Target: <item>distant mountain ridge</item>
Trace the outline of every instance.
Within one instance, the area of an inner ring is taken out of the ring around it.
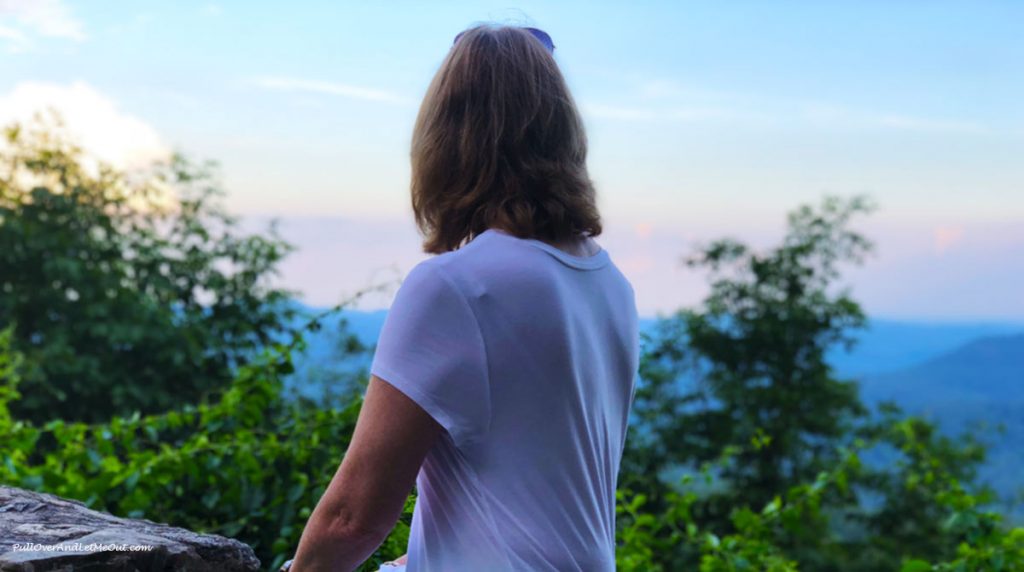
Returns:
[[[983,433],[990,445],[989,459],[980,476],[1004,496],[1010,496],[1024,486],[1024,324],[1002,323],[920,323],[875,318],[865,330],[853,332],[858,344],[849,352],[837,347],[828,357],[840,376],[857,380],[860,384],[864,401],[869,404],[891,399],[909,413],[919,414],[936,421],[945,432],[954,435],[981,423],[1005,426],[1005,434]],[[369,367],[372,354],[355,360],[339,361],[338,341],[331,333],[337,331],[341,318],[347,322],[347,330],[369,348],[375,344],[386,315],[386,310],[368,311],[347,310],[326,320],[321,331],[309,337],[307,351],[296,359],[297,379],[309,384],[331,383],[332,376],[323,374],[325,370],[352,371]],[[658,322],[658,318],[641,318],[641,331],[648,331]],[[302,388],[314,393],[323,389]]]
[[[973,340],[951,351],[938,355],[915,366],[892,372],[865,376],[863,389],[865,394],[873,397],[897,399],[912,399],[917,395],[927,394],[931,400],[990,399],[998,395],[1000,399],[1012,401],[1024,400],[1024,333],[1010,335],[988,336]]]
[[[876,318],[870,320],[866,328],[851,333],[858,343],[850,353],[838,347],[829,353],[829,361],[842,376],[855,376],[894,371],[917,365],[942,354],[954,350],[979,338],[1024,332],[1024,323],[1002,322],[955,322],[935,323],[902,321]]]
[[[979,475],[1006,499],[1024,492],[1024,376],[1024,333],[1010,335],[988,336],[971,341],[953,350],[934,357],[918,365],[891,372],[865,376],[861,380],[862,396],[868,404],[890,399],[909,413],[921,415],[937,423],[946,433],[956,435],[970,428],[980,432],[979,437],[988,444],[988,458]],[[1017,507],[1016,514],[1021,516],[1023,507]]]
[[[1024,333],[1024,323],[1003,322],[953,322],[939,323],[917,322],[882,319],[872,319],[866,329],[852,333],[858,343],[850,353],[839,347],[830,352],[829,360],[841,375],[854,377],[895,371],[917,365],[978,339],[1006,334]],[[373,311],[346,310],[340,315],[348,321],[350,332],[355,334],[366,346],[375,344],[387,312],[382,309]],[[660,318],[640,317],[640,331],[650,331]],[[325,331],[330,331],[339,319],[333,316],[325,325]],[[302,306],[306,312],[315,313],[322,309]]]

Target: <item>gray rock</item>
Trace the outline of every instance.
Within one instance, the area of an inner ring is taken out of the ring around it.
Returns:
[[[260,564],[251,548],[239,541],[216,535],[201,534],[147,520],[121,518],[87,508],[84,504],[47,494],[0,486],[0,572],[134,571],[183,571],[216,572],[257,571]],[[131,550],[132,546],[149,548]]]

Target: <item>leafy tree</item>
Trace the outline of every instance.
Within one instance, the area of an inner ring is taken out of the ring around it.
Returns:
[[[699,309],[681,312],[678,319],[684,322],[687,344],[703,366],[701,384],[709,406],[678,418],[687,439],[680,443],[699,461],[711,459],[727,446],[754,443],[722,471],[722,477],[731,484],[729,495],[744,504],[764,505],[779,491],[814,478],[817,473],[835,462],[835,445],[848,434],[853,419],[865,413],[854,382],[837,379],[825,356],[834,344],[850,343],[849,330],[863,325],[865,316],[847,291],[832,292],[842,263],[859,262],[872,245],[862,236],[847,227],[852,217],[872,208],[862,196],[848,201],[830,196],[817,210],[805,205],[789,215],[788,231],[781,245],[760,253],[734,240],[718,240],[688,259],[687,265],[710,270],[712,291]]]
[[[273,233],[246,235],[220,205],[221,193],[211,164],[196,165],[179,156],[144,172],[124,173],[103,165],[96,166],[77,148],[45,125],[28,129],[15,126],[6,129],[0,159],[0,326],[14,325],[14,347],[24,355],[22,399],[10,405],[18,416],[38,421],[56,418],[101,421],[115,414],[152,413],[199,401],[206,392],[227,385],[234,369],[275,338],[294,311],[287,292],[269,283],[290,246]]]
[[[211,401],[152,415],[117,416],[97,425],[56,420],[40,425],[11,418],[6,409],[18,399],[18,354],[12,350],[10,330],[0,331],[0,483],[42,491],[82,501],[93,508],[128,517],[147,518],[198,531],[232,536],[252,546],[266,569],[275,569],[294,552],[306,521],[342,460],[362,403],[358,397],[340,408],[327,408],[314,401],[284,397],[284,379],[293,372],[292,355],[305,347],[299,331],[289,342],[275,342],[239,370],[230,384]],[[405,552],[413,503],[411,499],[399,524],[363,569],[371,570]],[[308,329],[317,329],[320,320],[312,322]]]
[[[761,507],[780,491],[813,478],[821,469],[835,462],[836,446],[849,436],[853,422],[865,413],[854,382],[838,379],[826,360],[826,353],[835,344],[851,344],[850,331],[864,324],[864,314],[846,290],[835,291],[841,263],[859,263],[872,246],[866,238],[848,228],[850,219],[873,208],[865,198],[842,199],[828,196],[817,209],[805,205],[789,215],[787,234],[780,245],[760,252],[734,240],[717,240],[686,259],[686,265],[709,271],[711,292],[699,308],[683,310],[663,321],[647,340],[635,410],[636,429],[624,465],[646,478],[645,487],[656,488],[663,472],[679,465],[695,466],[716,459],[727,447],[738,446],[742,452],[726,466],[719,467],[722,495],[708,495],[704,508],[709,517],[727,523],[729,507],[737,503]]]
[[[865,198],[826,198],[819,208],[801,207],[789,216],[789,231],[779,246],[759,252],[730,239],[714,242],[687,259],[689,266],[710,271],[712,291],[701,305],[660,321],[643,342],[640,377],[620,484],[620,565],[623,569],[712,570],[896,570],[904,562],[951,562],[961,554],[1006,554],[1007,536],[979,508],[989,497],[973,480],[985,450],[971,438],[947,439],[928,421],[906,417],[890,404],[870,417],[852,381],[838,379],[824,357],[832,346],[852,344],[851,331],[863,325],[865,317],[847,291],[836,287],[841,263],[858,263],[871,248],[868,240],[847,228],[853,216],[872,210]],[[952,497],[966,499],[969,515],[959,521],[989,523],[970,535],[949,526]],[[697,483],[685,475],[682,491],[675,483],[679,472],[702,466],[709,478]]]

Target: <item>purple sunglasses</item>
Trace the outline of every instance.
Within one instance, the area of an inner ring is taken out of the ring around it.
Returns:
[[[549,52],[553,53],[555,47],[551,38],[547,33],[539,29],[530,27],[523,27],[523,29],[531,33]],[[465,31],[458,33],[453,42],[453,45],[458,42],[459,38],[462,37]]]

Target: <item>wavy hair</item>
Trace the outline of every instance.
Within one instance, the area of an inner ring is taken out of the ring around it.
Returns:
[[[466,30],[449,52],[432,81],[421,104],[413,132],[411,150],[411,201],[416,223],[424,237],[424,252],[438,254],[456,249],[493,226],[520,237],[559,242],[602,233],[595,191],[586,168],[587,141],[583,123],[562,75],[551,53],[530,33],[518,27],[483,25]]]

